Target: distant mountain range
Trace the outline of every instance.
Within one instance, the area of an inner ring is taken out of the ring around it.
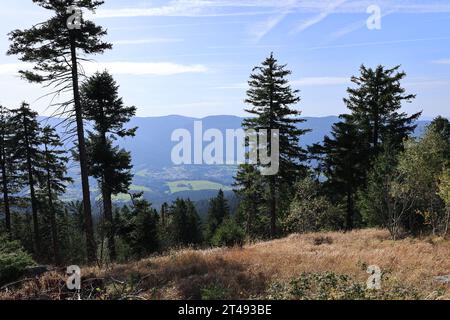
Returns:
[[[204,131],[211,129],[218,129],[225,135],[226,129],[236,129],[241,128],[242,118],[234,116],[223,116],[212,116],[200,119],[178,116],[152,117],[146,118],[135,117],[130,122],[128,127],[138,127],[136,137],[119,140],[120,145],[131,152],[133,160],[135,177],[131,191],[143,191],[146,198],[158,206],[165,201],[171,201],[178,197],[190,198],[196,201],[207,199],[216,194],[217,190],[221,188],[231,193],[231,187],[236,170],[236,166],[219,166],[191,165],[175,166],[171,160],[171,150],[177,143],[171,141],[172,132],[178,129],[186,129],[194,136],[194,121],[201,121]],[[305,146],[322,141],[324,136],[330,134],[332,125],[340,120],[337,116],[316,118],[312,117],[305,117],[306,122],[301,124],[301,128],[311,129],[311,132],[302,137],[301,144]],[[75,179],[75,183],[68,192],[68,198],[73,199],[81,198],[80,183],[77,177],[78,165],[72,165],[70,173]],[[416,135],[421,135],[429,121],[419,121]],[[57,119],[40,119],[45,122],[55,125],[61,121]],[[128,201],[129,197],[125,195],[116,196],[116,201]],[[95,187],[96,183],[92,181],[93,198],[98,196],[98,191]],[[69,143],[69,147],[73,144]]]

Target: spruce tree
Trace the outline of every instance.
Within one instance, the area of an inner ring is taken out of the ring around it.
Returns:
[[[14,126],[14,136],[12,141],[15,149],[14,156],[18,164],[18,171],[22,180],[26,182],[30,195],[33,224],[34,242],[34,249],[37,256],[41,255],[41,244],[38,213],[38,200],[36,195],[36,191],[42,162],[42,158],[40,132],[41,129],[37,120],[38,114],[30,109],[30,107],[27,103],[23,102],[20,108],[12,110],[11,124]]]
[[[21,182],[18,178],[16,173],[17,171],[17,163],[14,157],[15,147],[13,143],[13,134],[14,130],[10,120],[11,115],[10,111],[0,105],[0,148],[1,184],[3,199],[3,207],[5,219],[5,229],[9,237],[12,238],[11,221],[11,214],[12,194],[16,193],[22,187]]]
[[[88,143],[88,153],[90,165],[90,173],[99,180],[100,187],[102,194],[104,215],[108,225],[107,229],[108,245],[111,260],[116,260],[116,254],[114,236],[115,232],[112,208],[112,196],[121,193],[127,194],[132,181],[131,168],[131,154],[113,145],[113,141],[118,138],[131,137],[135,135],[136,128],[129,129],[125,126],[135,114],[137,108],[124,106],[122,99],[118,95],[118,87],[112,76],[106,71],[102,73],[97,73],[88,79],[81,87],[81,99],[84,109],[85,119],[92,121],[95,132],[90,132]]]
[[[406,77],[406,73],[398,71],[400,66],[389,69],[379,65],[376,69],[367,68],[363,65],[360,69],[360,75],[351,78],[356,87],[347,89],[349,97],[343,100],[351,113],[340,116],[342,121],[334,125],[332,138],[326,137],[322,146],[315,145],[311,150],[321,161],[323,172],[328,179],[325,184],[332,195],[345,197],[347,204],[347,229],[352,229],[355,215],[356,215],[355,196],[359,189],[365,190],[367,183],[367,178],[378,156],[387,146],[393,153],[393,159],[403,148],[403,142],[416,128],[415,121],[420,117],[421,113],[417,113],[410,116],[400,110],[404,103],[411,103],[416,95],[407,94],[400,82]],[[382,185],[378,185],[379,191],[371,190],[371,193],[382,193]],[[365,207],[365,212],[377,209]],[[375,188],[372,183],[371,188]]]
[[[56,217],[57,213],[56,203],[58,200],[58,196],[65,192],[67,184],[73,180],[66,176],[67,170],[66,164],[69,160],[66,155],[66,151],[61,148],[64,145],[59,141],[61,140],[54,128],[47,126],[43,128],[41,141],[43,150],[42,165],[42,173],[40,183],[40,190],[42,197],[46,200],[49,213],[53,250],[55,262],[57,265],[61,265],[62,261],[58,232],[57,221]]]
[[[319,162],[320,170],[327,180],[325,182],[325,186],[331,196],[335,201],[339,201],[341,197],[345,199],[346,205],[346,229],[350,230],[354,227],[355,211],[355,197],[356,193],[363,183],[365,178],[365,164],[368,155],[365,142],[360,139],[361,132],[356,125],[347,118],[344,117],[342,121],[333,125],[331,137],[325,136],[324,140],[322,145],[313,145],[309,150]]]
[[[160,215],[161,219],[161,224],[162,228],[165,228],[167,225],[168,220],[168,216],[169,206],[166,202],[161,205]]]
[[[140,199],[135,201],[132,213],[134,215],[133,224],[133,230],[131,234],[131,247],[134,254],[137,258],[142,258],[159,250],[158,227],[158,214],[155,209],[153,209],[148,201]]]
[[[382,144],[388,140],[391,145],[401,151],[404,139],[408,137],[416,128],[415,121],[420,117],[421,113],[417,113],[410,116],[403,112],[398,111],[402,108],[403,103],[410,103],[414,100],[416,96],[412,94],[406,94],[406,90],[401,86],[401,82],[406,76],[406,72],[399,72],[400,65],[390,69],[380,65],[376,69],[368,68],[363,65],[360,68],[360,75],[352,77],[352,82],[357,86],[354,88],[348,88],[348,98],[343,99],[350,112],[353,121],[361,131],[360,139],[366,139],[366,142],[369,146],[370,159],[373,160],[382,149]]]
[[[202,239],[201,232],[201,222],[197,212],[193,203],[189,200],[177,199],[170,208],[171,224],[170,229],[172,240],[172,246],[183,246],[200,244]]]
[[[292,108],[301,100],[298,95],[299,91],[291,88],[287,78],[292,73],[283,65],[279,65],[272,53],[260,66],[254,68],[249,81],[250,88],[247,92],[247,98],[245,102],[251,106],[246,111],[252,116],[244,120],[243,127],[247,130],[268,130],[268,137],[276,133],[274,130],[279,130],[279,174],[262,177],[268,189],[267,201],[270,214],[270,232],[272,237],[276,236],[276,228],[277,218],[281,210],[282,205],[279,201],[284,193],[288,192],[297,179],[305,175],[307,170],[303,163],[306,159],[306,152],[299,144],[301,136],[308,132],[308,130],[299,129],[298,125],[306,121],[300,118],[301,112]],[[274,149],[269,138],[266,144],[260,144],[255,150],[265,152],[260,148],[265,147],[271,155]],[[259,168],[265,166],[258,163]],[[242,166],[240,170],[246,170]]]
[[[433,131],[440,135],[447,144],[448,146],[447,150],[446,155],[450,163],[450,122],[448,119],[441,116],[438,116],[431,122],[428,128]]]
[[[239,204],[237,220],[242,225],[246,235],[252,237],[261,236],[260,227],[259,229],[261,214],[261,208],[264,204],[264,187],[262,181],[262,176],[255,166],[246,164],[248,165],[242,165],[235,178],[235,181],[233,185],[234,191],[239,199]]]
[[[227,200],[225,198],[223,190],[219,190],[217,197],[210,200],[207,217],[206,228],[207,239],[210,240],[214,235],[219,226],[223,223],[224,219],[230,215],[230,211]]]
[[[92,263],[96,261],[96,247],[92,221],[87,158],[86,154],[82,108],[80,101],[79,86],[79,79],[83,73],[80,67],[80,61],[86,61],[86,55],[101,54],[106,50],[111,49],[112,45],[100,39],[106,35],[106,31],[101,27],[88,20],[82,19],[80,29],[73,25],[69,28],[68,23],[73,13],[67,10],[73,6],[93,12],[105,2],[100,0],[85,0],[81,1],[69,0],[32,0],[39,6],[49,11],[53,14],[49,19],[28,29],[12,31],[9,35],[12,43],[8,52],[9,55],[19,55],[20,60],[34,64],[33,69],[20,71],[22,77],[31,82],[43,84],[47,87],[55,87],[55,96],[65,92],[72,91],[73,99],[60,104],[60,108],[56,114],[68,118],[74,114],[76,120],[77,138],[83,194],[84,213],[85,217],[88,262]]]

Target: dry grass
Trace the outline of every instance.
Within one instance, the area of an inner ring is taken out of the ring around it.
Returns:
[[[450,299],[450,284],[439,284],[434,277],[450,274],[450,241],[436,238],[416,239],[406,239],[394,242],[390,240],[388,231],[371,229],[346,233],[328,233],[300,235],[292,235],[287,238],[245,246],[244,248],[206,250],[202,251],[186,250],[171,253],[167,255],[124,265],[116,265],[108,270],[102,270],[98,268],[87,268],[83,270],[84,285],[82,296],[99,299],[137,298],[150,299],[198,299],[202,297],[202,290],[209,287],[218,288],[226,293],[224,298],[243,299],[265,297],[266,290],[273,283],[287,284],[293,279],[304,273],[332,272],[351,276],[356,281],[365,282],[369,276],[364,270],[370,265],[377,265],[388,275],[389,281],[383,284],[387,286],[395,283],[414,288],[423,298],[442,299]],[[61,275],[51,273],[38,280],[26,284],[14,291],[0,293],[0,299],[49,298],[54,299],[71,297],[62,289],[64,282]]]

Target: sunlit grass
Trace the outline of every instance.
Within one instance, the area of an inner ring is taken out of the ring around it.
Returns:
[[[223,191],[227,191],[231,190],[231,187],[222,184],[209,181],[201,180],[182,180],[178,181],[167,182],[171,194],[186,191],[195,191],[214,190],[218,190],[222,189]]]

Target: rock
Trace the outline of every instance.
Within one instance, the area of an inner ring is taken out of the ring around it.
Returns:
[[[25,275],[28,277],[38,277],[47,272],[51,271],[50,267],[46,266],[34,266],[30,267],[26,267],[25,270]]]
[[[446,275],[442,276],[439,276],[435,277],[435,280],[440,283],[445,284],[450,283],[450,275]]]

